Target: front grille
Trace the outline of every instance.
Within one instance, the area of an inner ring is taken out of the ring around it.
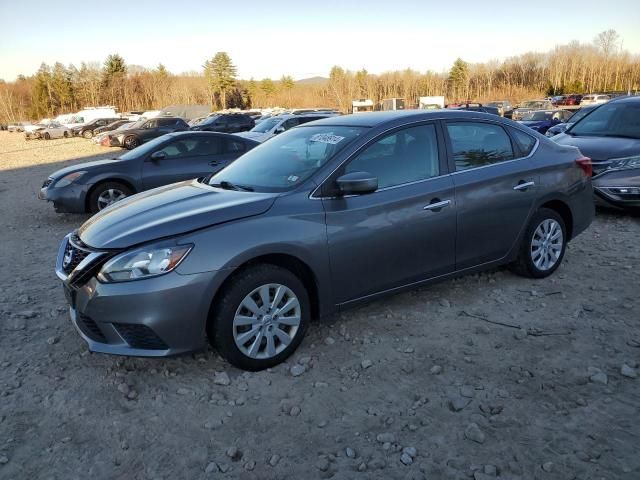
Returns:
[[[72,241],[69,241],[65,247],[63,269],[65,273],[69,274],[91,253],[90,251],[81,249],[74,245]]]
[[[84,333],[88,336],[93,340],[99,342],[104,343],[106,342],[106,338],[94,320],[89,317],[83,315],[79,315],[79,319],[82,324],[83,329]]]
[[[130,347],[138,349],[159,350],[164,350],[169,348],[153,331],[153,330],[145,325],[137,324],[131,324],[113,323],[113,325],[124,340],[128,343]]]
[[[52,178],[48,178],[42,185],[42,188],[46,188],[52,184],[53,180]]]

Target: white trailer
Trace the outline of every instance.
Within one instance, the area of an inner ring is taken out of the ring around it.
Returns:
[[[424,96],[419,98],[419,109],[427,109],[440,108],[444,108],[445,104],[445,96]]]

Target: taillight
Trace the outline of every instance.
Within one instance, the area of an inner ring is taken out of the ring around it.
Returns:
[[[588,157],[583,157],[585,156],[579,158],[575,161],[578,166],[582,169],[586,176],[591,177],[592,177],[593,173],[592,163],[590,158]]]

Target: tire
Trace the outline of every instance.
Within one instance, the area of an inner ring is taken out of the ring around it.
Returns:
[[[518,258],[511,266],[511,270],[520,275],[531,278],[544,278],[550,276],[561,264],[565,254],[568,237],[564,220],[556,211],[542,207],[532,216],[521,243]],[[558,232],[562,233],[558,236]]]
[[[96,213],[105,208],[116,201],[120,200],[133,194],[133,191],[123,183],[115,181],[108,181],[99,184],[92,189],[88,198],[88,209],[90,213]],[[110,196],[114,200],[110,203],[106,203]],[[116,196],[120,198],[115,199]]]
[[[91,139],[93,136],[93,131],[91,130],[85,130],[82,132],[82,136],[87,139]]]
[[[50,140],[50,138],[51,138],[49,133],[47,132],[45,132],[44,137],[45,140]]]
[[[207,335],[212,346],[228,361],[236,367],[252,371],[262,370],[281,363],[293,353],[302,341],[310,322],[310,308],[309,295],[302,282],[297,276],[287,269],[272,264],[261,264],[242,270],[234,275],[214,304],[207,326]],[[262,309],[264,304],[259,291],[267,287],[268,302],[277,301],[278,292],[284,292],[275,308],[270,304],[271,310],[261,310],[260,314],[251,313],[244,305],[250,294],[255,295],[254,308]],[[295,305],[281,312],[280,320],[287,318],[286,322],[278,322],[278,306],[281,310],[286,305]],[[255,319],[253,322],[234,326],[237,314],[239,321]],[[242,350],[238,345],[244,333],[246,339]],[[253,357],[249,355],[254,344],[258,346]],[[288,343],[282,342],[279,338],[290,339]],[[297,318],[299,323],[293,326]],[[269,343],[273,351],[269,352]]]
[[[137,137],[133,136],[129,136],[124,139],[123,143],[125,148],[129,150],[131,150],[139,146],[140,145],[140,141]]]
[[[69,138],[69,133],[68,131],[64,131],[63,134],[64,138]]]

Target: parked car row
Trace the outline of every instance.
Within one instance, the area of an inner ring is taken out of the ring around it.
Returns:
[[[585,95],[579,94],[569,94],[567,95],[560,95],[552,97],[550,101],[555,106],[576,106],[578,105],[583,106],[604,103],[611,100],[612,96],[607,94],[589,94]]]

